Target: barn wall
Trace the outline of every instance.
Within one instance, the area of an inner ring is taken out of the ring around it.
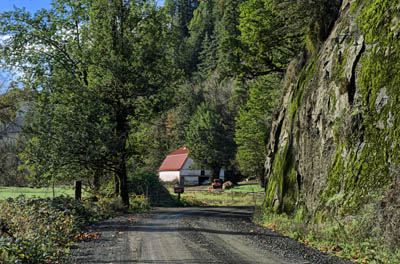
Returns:
[[[162,181],[166,182],[170,181],[179,180],[180,172],[178,171],[162,171],[160,172],[159,173],[159,177]]]

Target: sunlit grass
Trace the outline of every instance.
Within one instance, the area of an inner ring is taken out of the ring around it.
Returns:
[[[264,193],[257,193],[223,192],[216,191],[212,192],[186,192],[180,196],[183,199],[190,200],[194,200],[198,201],[207,206],[254,206],[261,205],[264,199]]]
[[[226,192],[264,192],[264,188],[259,185],[260,184],[248,183],[239,183],[238,185],[230,189],[223,191]],[[208,190],[210,186],[205,186],[205,187],[201,189],[205,191]]]
[[[0,187],[0,200],[2,200],[10,198],[15,198],[21,195],[23,195],[28,198],[36,197],[40,198],[44,198],[53,197],[53,190],[51,187],[47,188],[38,188],[18,187]],[[60,195],[69,196],[73,196],[74,194],[74,189],[70,187],[56,187],[55,186],[54,191],[55,196],[62,196]]]
[[[239,185],[234,187],[234,188],[227,190],[224,191],[226,192],[263,192],[264,190],[265,189],[258,184],[241,184]]]

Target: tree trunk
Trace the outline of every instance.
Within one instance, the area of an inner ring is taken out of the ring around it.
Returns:
[[[127,170],[126,165],[127,155],[126,144],[128,136],[129,131],[128,120],[128,116],[124,110],[117,111],[116,120],[117,121],[116,128],[116,134],[118,142],[118,150],[116,163],[117,167],[116,176],[118,176],[119,184],[119,193],[122,199],[123,204],[129,209],[129,198],[127,180]]]
[[[257,174],[258,182],[260,185],[260,186],[264,188],[266,183],[265,179],[266,175],[265,177],[265,170],[263,166],[262,168],[260,168]]]
[[[212,166],[211,171],[211,177],[210,179],[212,183],[214,179],[219,179],[219,175],[221,168],[220,166],[216,165],[214,166]]]
[[[81,200],[82,196],[82,181],[75,181],[75,199],[77,200]]]
[[[120,194],[120,189],[121,191],[120,184],[120,178],[117,172],[116,174],[114,171],[113,175],[114,174],[115,190],[115,196],[119,196]]]
[[[123,204],[128,208],[129,208],[129,197],[127,180],[126,161],[125,157],[124,159],[123,157],[121,160],[120,169],[119,167],[118,175],[120,183],[120,195],[122,199]]]
[[[97,193],[100,189],[100,177],[101,175],[100,172],[101,174],[100,170],[96,170],[94,176],[93,181],[94,189],[96,193],[97,195]]]

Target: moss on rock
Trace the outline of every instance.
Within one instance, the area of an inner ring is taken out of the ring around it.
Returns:
[[[277,212],[293,213],[296,209],[296,204],[303,199],[308,201],[319,200],[318,210],[332,210],[343,215],[354,214],[370,197],[383,190],[393,182],[393,177],[390,172],[390,167],[400,164],[400,90],[400,5],[397,1],[383,0],[366,0],[356,2],[351,9],[352,14],[358,16],[357,20],[358,28],[349,33],[347,28],[353,26],[354,22],[344,21],[343,32],[347,32],[346,41],[338,49],[337,42],[327,43],[332,46],[320,52],[335,52],[333,56],[314,53],[300,74],[292,90],[288,91],[289,99],[286,106],[286,116],[280,137],[274,143],[278,145],[271,168],[265,206]],[[330,145],[319,149],[333,149],[333,155],[324,157],[323,151],[317,154],[318,158],[329,164],[327,171],[321,171],[324,165],[313,164],[301,167],[315,170],[299,172],[306,177],[304,188],[313,188],[316,181],[313,177],[319,176],[322,190],[307,190],[300,192],[297,163],[314,163],[300,158],[311,157],[300,152],[306,149],[316,151],[315,142]],[[322,58],[332,58],[333,69],[326,81],[327,91],[319,89],[322,77],[315,75],[324,72],[327,64]],[[334,102],[319,114],[314,114],[311,104],[316,102],[316,98],[329,98],[329,102]],[[306,203],[307,211],[314,215],[314,206]],[[337,197],[334,207],[326,205],[333,197]],[[332,133],[333,143],[329,143],[329,137],[321,133]],[[347,104],[341,96],[345,94],[349,97]],[[308,148],[299,144],[300,139],[302,144],[312,144]],[[348,89],[355,90],[353,95],[348,94]],[[361,53],[356,45],[363,45]],[[359,44],[360,30],[363,43]],[[354,57],[355,50],[359,53]]]

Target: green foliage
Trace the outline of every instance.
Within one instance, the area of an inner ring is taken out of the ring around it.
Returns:
[[[298,50],[298,45],[294,36],[284,31],[276,29],[284,28],[285,24],[285,20],[281,18],[273,0],[252,0],[243,2],[240,8],[240,22],[239,27],[241,34],[239,38],[243,45],[241,52],[241,58],[245,63],[246,69],[244,69],[242,74],[250,77],[269,74],[275,72],[283,72],[286,66]]]
[[[75,180],[101,173],[112,173],[116,175],[116,193],[121,195],[125,205],[129,204],[127,189],[126,164],[133,151],[127,143],[132,124],[137,124],[141,120],[148,119],[158,112],[165,109],[171,96],[168,86],[174,79],[175,72],[168,54],[170,46],[170,35],[168,35],[168,20],[163,9],[157,7],[153,1],[132,1],[128,2],[96,0],[76,4],[68,1],[57,0],[51,10],[40,10],[32,16],[24,10],[3,13],[0,18],[0,34],[10,36],[1,46],[3,67],[17,67],[21,72],[21,80],[29,89],[39,91],[38,100],[33,104],[34,116],[33,121],[26,130],[30,138],[25,152],[22,156],[32,176],[38,183],[53,181],[60,179]]]
[[[144,195],[149,196],[149,192],[154,192],[154,189],[158,189],[161,184],[157,175],[153,173],[144,171],[140,171],[129,175],[129,191],[138,195]]]
[[[134,208],[139,208],[141,211],[146,209],[150,206],[175,206],[180,205],[171,196],[168,191],[160,181],[159,177],[155,173],[147,171],[138,170],[133,173],[130,173],[128,177],[128,184],[129,190],[132,194],[131,199],[131,206]],[[132,199],[137,202],[132,203]]]
[[[7,128],[10,126],[16,125],[17,117],[21,107],[22,107],[25,99],[26,101],[29,97],[29,92],[25,90],[17,88],[14,88],[11,86],[4,91],[4,89],[0,83],[0,140],[4,136],[7,131]]]
[[[210,39],[214,34],[215,25],[217,17],[215,1],[211,0],[206,0],[204,1],[200,1],[198,8],[194,12],[193,17],[188,27],[190,36],[188,40],[189,46],[191,49],[191,57],[190,57],[192,68],[193,66],[192,72],[197,71],[197,65],[201,62],[200,55],[203,49],[210,44],[203,43],[206,38]]]
[[[218,58],[217,53],[218,49],[218,42],[216,38],[216,34],[214,34],[210,36],[206,34],[202,43],[202,48],[200,52],[199,57],[200,62],[198,65],[198,74],[202,80],[204,80],[208,77],[214,72],[217,67]]]
[[[194,10],[198,8],[199,2],[198,0],[167,0],[164,2],[172,21],[171,26],[172,26],[171,31],[175,36],[172,40],[172,49],[171,53],[174,64],[177,68],[182,70],[185,76],[189,76],[195,71],[196,67],[193,61],[193,50],[188,40],[190,36],[189,33],[189,24],[193,17]]]
[[[130,208],[135,212],[144,212],[149,210],[150,208],[150,203],[148,198],[143,195],[131,195],[130,198]]]
[[[21,116],[22,108],[26,107],[23,102],[30,97],[29,91],[17,88],[13,88],[14,84],[10,84],[10,87],[3,90],[0,83],[0,185],[13,186],[22,186],[27,184],[26,176],[25,172],[17,170],[21,162],[18,156],[21,151],[24,140],[24,138],[16,134],[21,130],[22,117]],[[29,119],[29,115],[25,113],[25,123]]]
[[[169,126],[175,131],[176,135],[177,143],[181,146],[186,143],[186,130],[189,125],[191,118],[194,114],[201,103],[205,101],[204,95],[204,91],[201,86],[191,83],[187,82],[179,86],[175,96],[175,101],[177,106],[171,111],[171,122]]]
[[[13,137],[9,138],[0,139],[0,185],[5,186],[27,186],[27,178],[25,172],[18,170],[18,168],[21,162],[18,155],[21,151],[22,145],[23,143],[20,137]]]
[[[306,43],[311,53],[313,53],[318,50],[320,45],[328,36],[337,18],[342,1],[338,0],[322,0],[318,1],[300,0],[295,2],[288,0],[275,0],[275,5],[281,18],[285,21],[285,25],[282,29],[283,31],[288,33],[293,36],[299,35],[297,36],[305,35],[306,39]]]
[[[211,169],[213,178],[218,178],[220,169],[229,162],[233,147],[233,140],[227,132],[225,125],[222,122],[221,116],[217,113],[215,105],[211,105],[203,103],[198,107],[197,111],[192,118],[189,126],[187,130],[186,139],[191,155],[196,162],[207,168]]]
[[[252,83],[249,90],[249,97],[245,106],[239,110],[236,122],[235,141],[238,147],[236,157],[240,170],[242,174],[249,177],[256,176],[260,184],[264,185],[264,176],[265,146],[269,132],[268,125],[271,121],[272,115],[277,98],[278,92],[276,88],[279,84],[278,79],[268,76]]]
[[[40,199],[30,200],[21,196],[15,199],[11,199],[0,202],[0,222],[3,231],[7,230],[7,232],[0,234],[0,261],[3,263],[42,263],[60,260],[63,256],[69,252],[69,248],[73,243],[74,237],[82,231],[91,221],[96,220],[96,214],[81,203],[71,198],[59,197],[53,200],[47,199]]]
[[[113,216],[123,215],[126,211],[126,208],[122,202],[118,197],[113,196],[111,197],[100,197],[98,200],[97,204],[99,212],[101,213],[103,218],[109,218]]]
[[[128,170],[134,170],[138,168],[150,171],[155,171],[160,165],[169,151],[170,145],[177,140],[169,131],[168,124],[168,114],[166,113],[152,119],[147,122],[141,122],[137,125],[132,125],[133,128],[130,133],[128,143],[131,149],[135,149],[132,156],[127,162]]]
[[[239,7],[243,0],[223,0],[220,7],[222,16],[219,22],[216,26],[216,33],[218,36],[218,47],[217,49],[218,53],[216,57],[218,60],[218,69],[221,73],[223,77],[235,77],[240,75],[241,63],[239,54],[238,53],[242,45],[241,41],[239,39],[240,34],[239,25],[239,16],[240,14]]]
[[[169,14],[172,18],[173,23],[171,24],[177,29],[179,38],[184,38],[189,36],[188,27],[192,18],[193,18],[193,13],[199,5],[199,0],[166,0],[164,3],[168,10]]]

